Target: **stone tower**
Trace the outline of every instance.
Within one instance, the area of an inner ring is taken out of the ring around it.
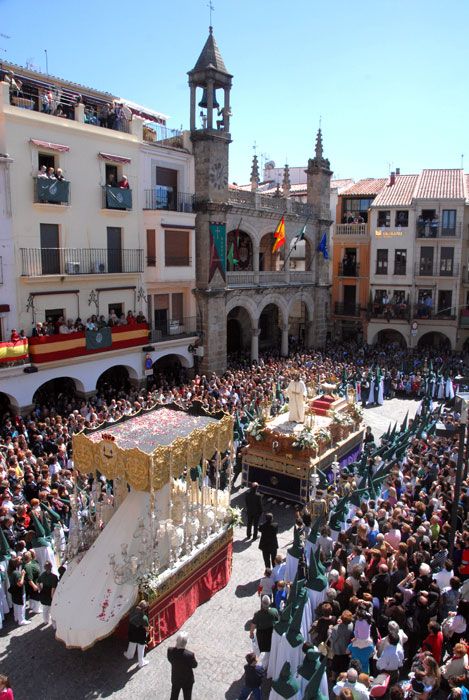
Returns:
[[[323,152],[322,132],[319,127],[317,134],[315,148],[315,157],[308,160],[307,177],[307,203],[311,206],[316,246],[316,253],[313,267],[316,281],[316,303],[318,312],[314,322],[314,333],[319,346],[325,343],[327,332],[327,324],[330,313],[330,260],[333,256],[329,238],[329,231],[332,224],[330,206],[330,184],[332,173],[329,160],[324,157]],[[327,249],[330,259],[326,260],[322,252],[318,251],[318,247],[325,233],[326,237]]]
[[[204,354],[200,364],[200,372],[212,371],[221,372],[226,369],[226,318],[225,301],[226,279],[226,226],[228,206],[228,179],[230,132],[230,93],[232,82],[232,75],[228,73],[210,26],[208,38],[194,67],[188,74],[190,90],[190,135],[193,146],[195,167],[196,241],[196,287],[195,292],[198,306],[199,326]]]

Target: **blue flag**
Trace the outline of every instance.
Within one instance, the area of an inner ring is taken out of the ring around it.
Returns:
[[[329,256],[327,248],[327,233],[325,232],[322,237],[317,249],[317,253],[318,252],[322,253],[324,260],[328,260]]]

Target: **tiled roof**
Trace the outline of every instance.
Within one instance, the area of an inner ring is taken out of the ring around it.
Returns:
[[[460,169],[424,169],[419,177],[414,196],[417,199],[465,199],[465,194],[463,171]]]
[[[360,180],[344,190],[341,194],[348,196],[373,196],[379,193],[383,187],[387,184],[389,178],[366,178]]]
[[[351,178],[348,178],[344,179],[339,179],[331,180],[330,187],[331,185],[331,189],[337,189],[340,191],[345,189],[354,184],[354,180]]]
[[[372,203],[372,207],[395,206],[410,206],[413,198],[414,192],[419,175],[397,175],[394,185],[390,185],[388,180],[387,186],[383,187]]]

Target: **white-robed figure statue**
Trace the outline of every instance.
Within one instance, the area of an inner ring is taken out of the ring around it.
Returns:
[[[305,413],[305,401],[307,394],[307,388],[304,382],[298,373],[293,379],[287,387],[286,394],[289,400],[289,421],[300,423],[304,423]]]

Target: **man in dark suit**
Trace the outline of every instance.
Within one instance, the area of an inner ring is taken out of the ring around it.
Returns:
[[[192,689],[194,682],[194,676],[193,669],[198,666],[194,653],[186,650],[187,638],[187,633],[181,632],[177,636],[176,643],[176,647],[169,648],[167,652],[167,657],[172,666],[171,675],[172,688],[170,700],[178,700],[181,689],[183,692],[183,700],[191,700],[192,696]]]
[[[275,558],[277,554],[278,546],[277,533],[278,535],[278,527],[277,523],[273,522],[273,513],[265,513],[265,522],[259,526],[259,530],[261,533],[259,545],[259,548],[262,552],[266,568],[270,568],[275,566]]]
[[[262,502],[262,498],[258,491],[259,484],[257,482],[253,482],[248,492],[246,493],[245,500],[247,515],[247,538],[251,538],[251,532],[252,526],[254,531],[253,540],[257,540],[258,526],[260,517],[263,511]]]

